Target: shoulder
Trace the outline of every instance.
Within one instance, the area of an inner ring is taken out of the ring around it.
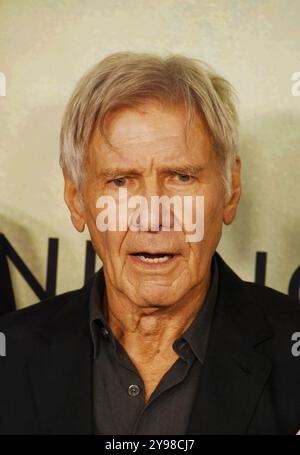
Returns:
[[[29,332],[37,330],[43,326],[48,325],[53,321],[64,317],[68,318],[71,315],[77,312],[80,307],[82,307],[88,296],[91,283],[91,281],[80,289],[75,290],[64,293],[32,305],[28,307],[8,313],[0,317],[0,331],[6,333],[11,333],[20,334],[25,332]]]
[[[294,356],[293,345],[300,337],[300,302],[280,292],[269,287],[247,282],[243,283],[248,296],[247,315],[249,321],[253,320],[252,314],[255,314],[256,323],[251,325],[251,331],[256,331],[256,326],[260,326],[269,333],[269,339],[261,345],[260,349],[268,354],[269,358],[273,359],[274,364],[286,371],[290,371],[293,376],[296,370],[298,376],[300,364],[297,357]]]
[[[287,295],[272,288],[245,281],[243,281],[245,291],[253,304],[259,305],[267,316],[269,321],[273,323],[280,323],[281,326],[289,321],[296,322],[300,322],[300,302],[292,298]]]
[[[223,259],[217,252],[216,257],[218,261],[220,276],[219,285],[222,291],[226,296],[230,300],[234,298],[239,302],[238,306],[245,304],[248,312],[254,311],[258,308],[262,309],[268,315],[270,320],[279,320],[283,321],[285,318],[290,319],[294,317],[298,320],[300,316],[300,302],[281,292],[267,286],[260,285],[252,282],[246,281],[240,278]]]

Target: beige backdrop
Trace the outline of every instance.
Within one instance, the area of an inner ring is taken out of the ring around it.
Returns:
[[[58,164],[58,134],[63,109],[76,81],[91,65],[111,52],[123,50],[176,52],[203,59],[231,81],[239,93],[241,121],[241,142],[240,153],[242,158],[244,190],[237,219],[231,227],[224,227],[222,240],[218,250],[230,266],[236,270],[243,279],[254,281],[255,251],[268,252],[267,285],[286,292],[291,275],[300,263],[299,218],[300,172],[299,162],[300,134],[300,98],[291,94],[291,75],[300,70],[300,2],[296,0],[220,0],[212,2],[207,0],[52,0],[0,0],[0,71],[6,75],[6,97],[0,97],[0,232],[4,233],[34,274],[44,286],[48,237],[59,237],[58,293],[81,286],[83,281],[86,234],[80,235],[73,230],[62,196],[63,183]],[[11,267],[18,308],[36,302],[36,297],[18,273]]]

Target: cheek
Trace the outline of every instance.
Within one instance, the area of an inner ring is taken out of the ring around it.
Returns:
[[[87,227],[89,231],[92,244],[96,253],[102,261],[109,260],[110,257],[114,257],[116,260],[119,256],[120,246],[122,242],[124,236],[124,232],[100,231],[97,227],[97,217],[99,213],[99,210],[96,206],[96,201],[95,204],[89,203],[85,205],[85,215]],[[89,199],[97,201],[97,197],[91,198]]]
[[[199,263],[203,263],[205,257],[209,260],[220,239],[223,221],[223,210],[222,195],[215,196],[210,195],[206,195],[204,201],[204,236],[202,241],[189,244],[190,250],[190,261]],[[216,194],[218,194],[216,189]]]
[[[205,224],[212,228],[214,227],[215,223],[222,224],[224,203],[224,193],[218,181],[210,189],[204,196],[204,204],[205,220]]]
[[[99,232],[94,222],[93,232],[89,227],[91,239],[95,250],[97,254],[103,262],[107,263],[118,264],[122,262],[122,255],[121,250],[125,232],[113,232],[109,231]]]
[[[216,201],[210,201],[207,205],[207,207],[205,211],[205,226],[206,226],[210,229],[208,230],[217,229],[218,231],[219,226],[222,225],[223,213],[223,206],[220,202]]]

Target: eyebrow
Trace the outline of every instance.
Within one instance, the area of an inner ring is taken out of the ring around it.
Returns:
[[[128,174],[133,175],[137,175],[141,173],[142,173],[142,169],[140,170],[139,170],[136,168],[109,167],[107,168],[101,168],[101,170],[98,174],[98,176],[103,177],[113,177],[117,175],[126,175]]]
[[[175,166],[177,165],[172,166],[168,166],[161,168],[161,171],[164,172],[173,172],[183,174],[189,174],[196,175],[203,171],[205,169],[204,166],[196,165],[192,165],[186,164],[188,165],[181,165]]]
[[[187,174],[196,175],[200,173],[205,169],[204,166],[194,165],[177,165],[175,164],[171,166],[163,166],[159,168],[159,172],[164,173],[172,173]],[[100,177],[105,177],[110,178],[114,177],[118,175],[139,175],[143,173],[143,169],[139,169],[134,167],[130,168],[120,167],[108,167],[106,168],[102,168],[98,175]]]

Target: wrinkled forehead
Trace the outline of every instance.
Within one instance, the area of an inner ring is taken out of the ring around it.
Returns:
[[[200,116],[194,116],[187,128],[186,121],[186,113],[183,105],[165,106],[155,102],[149,102],[135,107],[124,107],[113,112],[108,113],[105,120],[105,138],[97,126],[93,130],[89,146],[90,160],[100,159],[107,161],[121,160],[127,163],[142,162],[150,158],[157,161],[163,161],[178,160],[188,158],[198,161],[207,159],[210,148],[210,141],[204,124]]]

